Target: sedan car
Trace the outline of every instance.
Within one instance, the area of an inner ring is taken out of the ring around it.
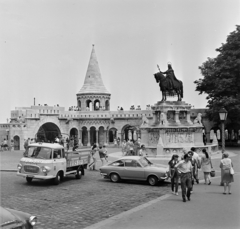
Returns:
[[[121,179],[136,180],[140,180],[147,181],[151,186],[157,185],[159,181],[163,181],[168,178],[167,172],[168,168],[165,166],[158,165],[154,164],[145,157],[137,156],[125,156],[115,161],[101,167],[100,170],[100,174],[105,178],[109,178],[113,182],[117,182]]]
[[[0,228],[7,229],[32,229],[37,222],[37,217],[24,212],[6,208],[4,208],[0,206]]]

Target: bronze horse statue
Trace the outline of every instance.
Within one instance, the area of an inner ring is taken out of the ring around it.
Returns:
[[[173,96],[177,95],[178,97],[178,101],[182,101],[183,95],[183,86],[182,81],[178,80],[173,83],[171,89],[169,86],[169,80],[171,79],[166,79],[168,78],[164,76],[162,72],[157,72],[159,73],[155,73],[154,76],[156,80],[157,83],[159,83],[160,90],[162,91],[162,101],[166,101],[167,96]]]

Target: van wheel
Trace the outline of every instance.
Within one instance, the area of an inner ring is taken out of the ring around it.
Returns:
[[[157,185],[158,181],[157,177],[155,176],[150,176],[148,179],[148,181],[149,185],[153,186]]]
[[[59,171],[54,179],[54,181],[53,181],[55,185],[58,185],[60,183],[61,179],[61,178]]]
[[[120,178],[118,174],[114,173],[113,172],[110,176],[110,180],[115,183],[119,182]]]
[[[29,177],[26,177],[26,179],[27,183],[31,183],[33,178]]]
[[[78,179],[81,179],[82,174],[80,170],[78,169],[75,176],[77,180]]]

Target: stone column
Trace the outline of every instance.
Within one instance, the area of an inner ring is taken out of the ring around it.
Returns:
[[[155,111],[153,113],[153,124],[157,124],[158,122],[158,113],[159,112]]]
[[[179,111],[175,111],[175,115],[174,118],[176,123],[179,124],[180,124],[179,115]]]
[[[98,147],[99,143],[99,138],[98,140],[99,136],[99,130],[96,130],[96,144]]]
[[[190,111],[187,111],[187,117],[186,115],[187,121],[189,124],[193,124],[190,118]]]
[[[107,146],[109,142],[108,141],[108,130],[106,130],[106,144]]]
[[[87,146],[91,146],[90,141],[90,130],[87,130],[88,134],[88,141]]]

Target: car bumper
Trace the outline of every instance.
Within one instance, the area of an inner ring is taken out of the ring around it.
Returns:
[[[100,173],[101,176],[105,178],[109,178],[108,174],[106,173]]]
[[[35,179],[37,179],[46,180],[55,178],[55,176],[49,175],[45,176],[43,175],[39,175],[25,174],[17,172],[17,176],[26,177],[24,178],[29,177]]]

